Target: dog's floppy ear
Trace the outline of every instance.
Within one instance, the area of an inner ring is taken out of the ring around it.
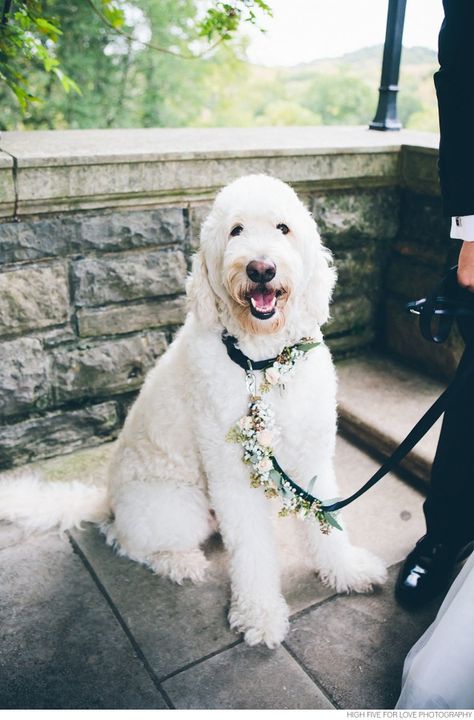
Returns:
[[[332,254],[328,248],[322,246],[316,224],[311,216],[308,218],[311,227],[308,229],[313,245],[314,254],[313,257],[312,270],[304,293],[303,300],[307,312],[321,327],[329,318],[329,306],[337,277],[337,272],[334,266]]]
[[[191,275],[188,278],[186,284],[187,303],[188,309],[194,313],[200,323],[208,328],[215,327],[218,323],[218,318],[217,299],[210,285],[206,263],[201,249],[193,255]]]

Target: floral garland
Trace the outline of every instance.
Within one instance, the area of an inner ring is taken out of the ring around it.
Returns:
[[[239,443],[243,449],[243,462],[251,466],[251,486],[255,488],[262,487],[267,498],[281,497],[282,503],[279,516],[297,515],[302,518],[314,517],[319,523],[321,531],[325,534],[329,533],[332,526],[342,530],[332,513],[325,512],[321,501],[310,495],[316,476],[310,482],[308,492],[302,491],[280,468],[273,453],[272,445],[277,435],[273,412],[270,406],[262,399],[262,395],[270,391],[272,387],[280,386],[284,388],[284,382],[292,372],[298,360],[304,357],[306,353],[320,344],[311,338],[304,338],[294,346],[285,347],[270,367],[264,370],[264,378],[257,393],[257,384],[251,366],[247,372],[247,387],[250,395],[247,415],[241,418],[228,432],[226,438],[230,442]]]

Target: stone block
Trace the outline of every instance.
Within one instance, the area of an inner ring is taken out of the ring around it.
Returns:
[[[117,609],[126,620],[129,628],[146,657],[154,673],[162,678],[206,656],[221,650],[237,640],[238,636],[229,628],[226,615],[229,593],[229,583],[227,565],[227,556],[221,545],[208,543],[206,554],[212,565],[206,582],[198,585],[188,582],[180,586],[154,574],[144,567],[126,557],[120,557],[105,542],[104,538],[96,528],[89,526],[85,532],[73,532],[74,539],[98,576]]]
[[[79,231],[79,222],[76,216],[64,215],[55,217],[40,218],[33,220],[22,220],[18,222],[7,222],[0,224],[0,264],[4,264],[29,260],[35,260],[45,257],[52,257],[63,256],[67,254],[70,242]]]
[[[50,399],[49,378],[49,364],[39,339],[30,337],[0,342],[0,418],[22,414],[37,409],[42,409],[47,406]]]
[[[330,337],[344,333],[351,332],[355,330],[359,330],[371,324],[373,320],[373,309],[372,304],[368,298],[361,294],[357,297],[339,301],[332,305],[331,310],[331,319],[324,327],[324,333],[326,337]]]
[[[317,223],[323,241],[331,246],[351,244],[362,238],[367,238],[383,243],[392,240],[396,235],[398,228],[399,192],[396,188],[383,188],[374,190],[360,189],[355,192],[342,190],[315,195],[312,206],[312,212]]]
[[[20,711],[28,709],[47,710],[138,709],[163,709],[167,705],[109,605],[80,559],[64,539],[53,535],[32,539],[2,551],[2,581],[0,589],[0,621],[2,629],[2,681],[0,685],[0,708]]]
[[[55,263],[50,265],[34,267],[25,267],[6,272],[0,273],[0,335],[6,335],[24,333],[30,330],[63,324],[67,321],[69,308],[67,276],[65,264]]]
[[[161,245],[179,244],[183,245],[185,240],[185,227],[183,209],[170,207],[160,209],[123,212],[114,211],[97,214],[86,214],[79,216],[79,233],[70,241],[70,247],[73,252],[110,251],[119,251],[136,248]]]
[[[185,295],[179,297],[155,302],[122,305],[99,308],[81,308],[77,313],[77,318],[80,337],[88,337],[107,335],[124,334],[161,326],[181,324],[184,320],[186,311],[185,304]]]
[[[326,710],[334,708],[325,695],[283,647],[271,651],[261,646],[254,648],[239,644],[180,673],[164,683],[164,687],[177,709],[194,709],[211,710],[219,709],[238,710],[289,709]]]
[[[435,600],[416,612],[408,612],[397,604],[393,596],[393,585],[399,568],[395,566],[391,568],[389,581],[382,590],[370,595],[348,595],[338,596],[294,620],[286,643],[292,654],[299,658],[299,662],[332,699],[335,705],[343,708],[382,709],[393,708],[399,694],[403,664],[407,652],[435,617],[441,600]]]
[[[358,353],[372,344],[375,339],[375,330],[371,327],[367,327],[358,332],[354,332],[327,338],[327,345],[335,357],[339,358]]]
[[[13,160],[11,156],[0,151],[0,217],[12,215],[14,211],[15,197],[15,192],[13,172]]]
[[[386,291],[397,295],[407,301],[424,297],[438,285],[443,275],[439,268],[436,268],[423,262],[417,262],[416,258],[403,256],[396,253],[391,258],[385,285]]]
[[[70,411],[50,413],[40,417],[33,417],[18,423],[0,427],[0,467],[5,468],[70,452],[88,447],[93,447],[117,435],[120,424],[120,420],[115,402],[108,402]]]
[[[377,292],[379,284],[381,270],[376,246],[371,242],[336,251],[334,255],[338,275],[334,295],[334,301],[360,294],[361,288],[366,295],[373,297]]]
[[[211,203],[194,204],[190,209],[190,246],[193,251],[196,251],[200,245],[200,235],[202,224],[209,214],[212,206]]]
[[[147,371],[154,365],[156,358],[165,351],[167,344],[165,333],[158,331],[152,331],[140,335],[100,342],[81,343],[79,347],[59,347],[51,351],[52,361],[52,380],[55,402],[62,403],[72,399],[101,397],[131,391],[141,386]]]
[[[388,349],[401,357],[414,363],[421,369],[437,377],[447,380],[452,379],[460,359],[464,345],[456,326],[454,325],[448,338],[444,343],[436,346],[422,337],[419,328],[418,316],[408,313],[404,308],[404,301],[392,295],[388,297],[386,304],[385,321],[386,344]]]
[[[429,249],[437,254],[445,255],[450,244],[449,239],[451,222],[449,218],[445,218],[443,214],[441,198],[417,193],[406,189],[402,191],[400,221],[400,237],[403,242],[408,244],[415,243]]]
[[[186,263],[183,251],[158,251],[135,253],[129,253],[104,257],[90,257],[73,263],[74,299],[77,306],[93,306],[178,293],[183,292],[187,271]]]

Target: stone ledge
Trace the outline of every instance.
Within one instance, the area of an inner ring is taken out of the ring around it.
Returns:
[[[4,216],[13,215],[15,202],[15,193],[13,167],[13,158],[6,153],[0,151],[0,217]]]
[[[191,200],[210,198],[219,187],[245,173],[270,173],[303,189],[306,185],[324,188],[353,186],[355,179],[358,186],[398,185],[400,180],[400,154],[403,148],[421,150],[431,167],[436,153],[437,138],[434,134],[403,131],[396,133],[376,133],[360,127],[288,127],[284,128],[233,128],[47,131],[3,133],[0,148],[14,157],[17,164],[17,211],[20,215],[64,210],[169,204],[185,197]],[[430,167],[422,172],[431,179],[434,172]],[[415,172],[407,169],[407,177]]]

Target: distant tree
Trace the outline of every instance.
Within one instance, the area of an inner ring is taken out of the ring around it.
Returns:
[[[66,93],[81,93],[79,78],[65,71],[65,60],[60,49],[69,44],[72,35],[87,52],[90,31],[95,24],[97,30],[91,46],[102,45],[103,54],[114,54],[113,44],[126,55],[125,64],[137,46],[145,47],[157,53],[184,59],[193,59],[201,56],[217,45],[234,37],[242,23],[258,24],[257,10],[266,15],[271,15],[271,9],[264,0],[242,0],[214,1],[200,19],[196,2],[183,3],[179,0],[175,3],[178,19],[176,25],[169,22],[162,27],[155,22],[157,15],[169,15],[170,2],[149,2],[147,8],[155,34],[145,40],[142,32],[135,32],[135,22],[143,18],[140,8],[141,2],[126,2],[122,0],[73,0],[69,3],[58,0],[4,0],[0,0],[0,81],[12,91],[24,113],[31,105],[40,101],[42,92],[50,90],[51,82],[58,80]],[[184,5],[188,12],[185,23],[179,22],[183,15]],[[87,14],[89,18],[88,26],[84,25]],[[122,82],[126,75],[122,70]]]
[[[321,114],[317,114],[296,102],[287,100],[277,100],[268,104],[265,108],[263,113],[256,116],[255,121],[256,125],[265,126],[320,125],[324,123]]]
[[[365,124],[371,115],[376,104],[376,89],[367,85],[360,77],[343,73],[335,74],[315,74],[301,101],[304,106],[317,115],[321,116],[323,125],[337,124]]]

